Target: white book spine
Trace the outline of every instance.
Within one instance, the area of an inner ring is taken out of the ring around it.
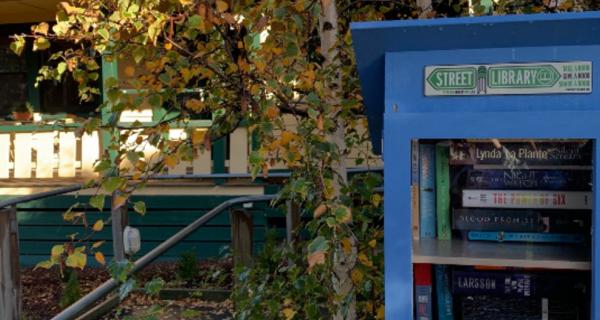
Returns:
[[[552,209],[592,209],[592,200],[593,196],[592,192],[564,191],[526,190],[463,190],[462,197],[463,207],[511,208],[529,208]]]

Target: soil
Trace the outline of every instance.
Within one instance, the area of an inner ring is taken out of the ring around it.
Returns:
[[[159,301],[140,294],[133,294],[120,305],[120,314],[114,313],[105,319],[120,319],[127,315],[143,315],[155,305],[162,305],[161,311],[157,313],[151,313],[158,319],[229,319],[231,312],[231,303],[227,301],[222,303],[207,302],[200,299],[187,299],[175,301]],[[60,312],[59,302],[64,285],[57,269],[42,269],[24,268],[22,273],[23,319],[34,320],[42,320],[49,319]],[[205,261],[199,263],[199,271],[197,276],[191,279],[184,280],[178,279],[177,265],[173,263],[154,263],[142,271],[135,277],[142,288],[144,283],[156,277],[160,277],[168,283],[165,287],[173,288],[177,287],[207,289],[214,288],[231,289],[231,267],[230,262]],[[79,280],[82,296],[91,291],[111,277],[105,268],[87,268],[79,273]]]

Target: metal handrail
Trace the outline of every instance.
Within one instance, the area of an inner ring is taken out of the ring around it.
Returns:
[[[218,214],[234,205],[238,204],[270,201],[275,199],[277,195],[257,195],[255,196],[248,196],[233,198],[222,203],[199,218],[192,223],[181,230],[134,262],[133,269],[128,273],[130,275],[139,271],[156,259],[166,251],[175,245],[181,240],[192,233]],[[73,304],[51,319],[54,320],[67,320],[74,319],[85,310],[92,306],[95,302],[104,297],[119,286],[119,282],[111,278]]]
[[[244,196],[230,199],[222,203],[205,214],[163,242],[139,259],[135,261],[132,269],[129,273],[130,275],[142,269],[176,244],[223,211],[237,204],[271,201],[276,199],[276,195],[257,195],[253,196]],[[82,313],[100,299],[104,297],[118,287],[119,283],[115,280],[111,278],[79,300],[51,319],[54,320],[68,320],[73,319]],[[82,184],[75,184],[73,185],[59,188],[52,190],[0,201],[0,209],[7,207],[13,207],[21,203],[37,200],[72,192],[88,189],[96,185]],[[251,174],[225,174],[160,175],[150,177],[150,180],[183,179],[221,179],[252,178]],[[384,168],[354,168],[346,170],[349,173],[355,173],[375,171],[382,171]],[[268,178],[284,178],[292,176],[290,172],[276,172],[269,174]],[[378,193],[384,191],[377,188]]]

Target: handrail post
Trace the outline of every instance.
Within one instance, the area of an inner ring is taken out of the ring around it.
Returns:
[[[10,208],[0,209],[0,318],[4,320],[21,320],[21,284],[19,260],[18,225],[16,214],[16,206],[11,206]]]

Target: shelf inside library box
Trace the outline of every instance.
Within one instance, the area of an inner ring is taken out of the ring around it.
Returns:
[[[508,267],[574,270],[591,270],[591,251],[589,247],[585,246],[553,244],[476,242],[456,239],[446,241],[434,239],[413,240],[413,248],[412,259],[413,263],[421,263],[470,266],[479,265],[497,267]]]

